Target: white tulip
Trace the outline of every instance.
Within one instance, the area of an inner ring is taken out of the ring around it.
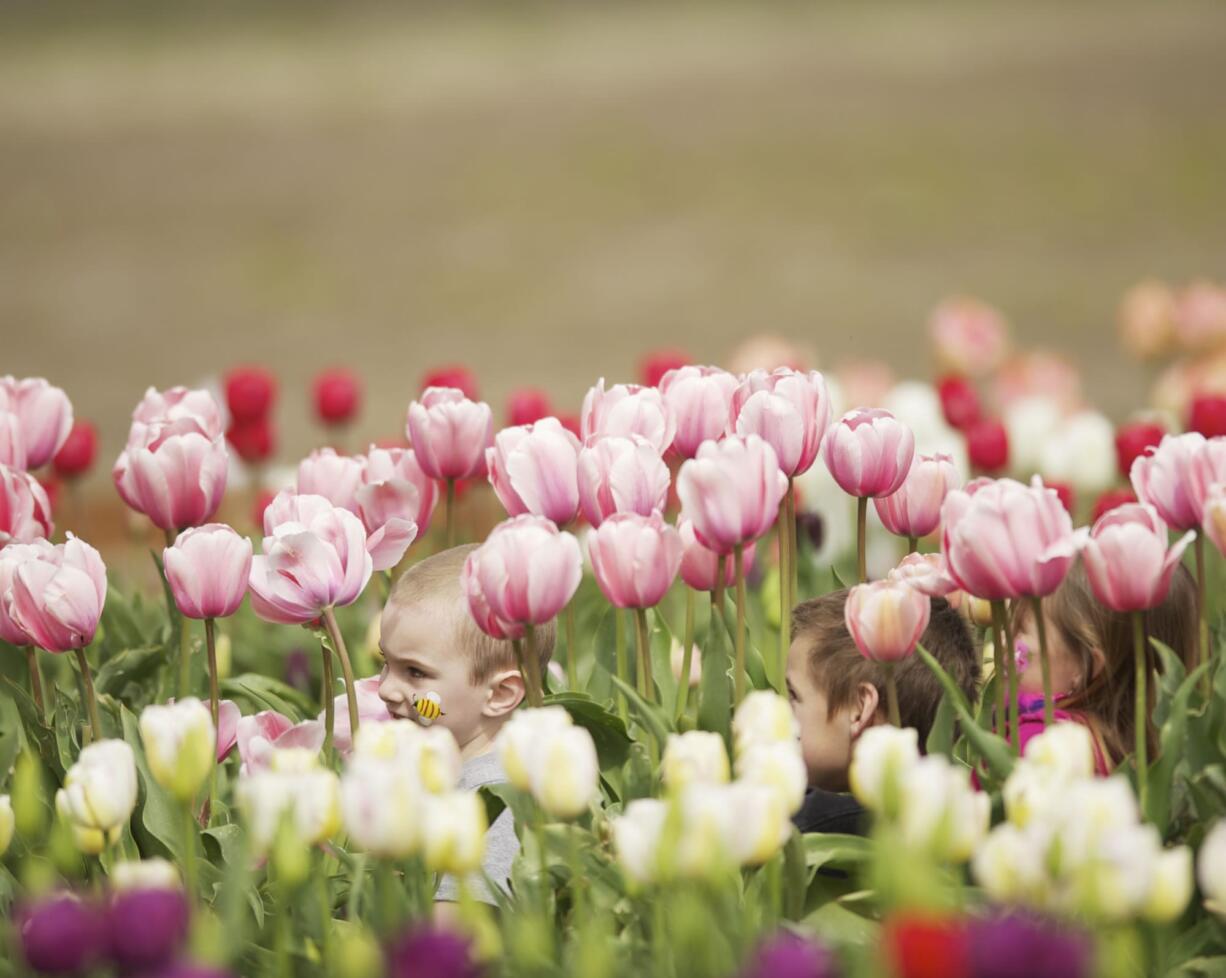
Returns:
[[[1205,905],[1210,911],[1219,916],[1226,916],[1226,820],[1220,820],[1214,824],[1205,837],[1197,856],[1197,879],[1201,890],[1205,897]]]
[[[137,890],[162,889],[179,889],[182,885],[179,871],[175,865],[162,858],[151,858],[143,860],[125,860],[114,865],[109,875],[112,889],[117,892]]]
[[[509,782],[519,789],[527,791],[532,790],[532,772],[539,765],[535,757],[536,751],[564,730],[573,726],[572,718],[565,708],[558,706],[518,710],[498,735],[497,744],[501,761]]]
[[[427,728],[409,720],[394,720],[376,724],[368,724],[359,730],[353,756],[391,761],[407,766],[426,792],[440,794],[453,790],[459,782],[462,764],[459,747],[453,734],[445,728],[434,726]]]
[[[856,742],[849,771],[849,783],[853,793],[863,806],[871,811],[891,817],[896,813],[900,798],[901,780],[905,771],[919,760],[918,735],[914,728],[898,728],[891,725],[881,725],[870,728],[862,733]]]
[[[268,851],[284,819],[301,844],[312,846],[330,838],[340,827],[339,780],[335,773],[320,766],[317,753],[303,748],[274,750],[268,770],[257,772],[239,782],[236,796],[248,822],[253,849],[260,855]]]
[[[778,742],[773,744],[760,744],[750,748],[738,758],[736,766],[739,781],[772,789],[777,792],[786,812],[790,816],[799,810],[803,803],[808,781],[807,771],[798,742]]]
[[[636,885],[644,886],[656,881],[660,874],[660,846],[670,811],[669,804],[659,799],[644,798],[631,801],[620,816],[616,816],[610,821],[613,843],[619,865],[628,879]]]
[[[892,413],[913,431],[916,454],[930,455],[939,453],[950,454],[958,471],[964,480],[969,470],[965,437],[950,426],[945,418],[939,395],[933,386],[924,381],[902,381],[891,389],[880,406]]]
[[[1077,491],[1090,494],[1099,492],[1113,484],[1117,473],[1114,426],[1108,418],[1096,411],[1087,410],[1080,412],[1065,420],[1052,431],[1039,450],[1038,470],[1045,480],[1069,484]]]
[[[424,853],[427,866],[432,872],[463,876],[476,872],[481,868],[485,845],[485,834],[488,826],[484,803],[475,791],[455,791],[447,794],[426,796],[423,825]]]
[[[762,865],[778,852],[786,842],[792,830],[790,815],[778,788],[744,782],[735,782],[727,787],[731,820],[731,836],[726,842],[734,857],[743,866]]]
[[[1163,851],[1157,861],[1150,888],[1142,913],[1146,919],[1158,923],[1171,923],[1181,916],[1191,899],[1193,888],[1193,870],[1191,850],[1186,846],[1178,846]]]
[[[759,744],[767,744],[782,741],[796,741],[799,737],[799,728],[791,707],[786,698],[768,690],[750,692],[736,709],[732,723],[735,751],[738,755]]]
[[[211,773],[215,763],[216,733],[209,708],[197,698],[189,698],[167,705],[151,705],[142,711],[139,722],[140,731],[151,774],[155,780],[181,802],[190,802]]]
[[[136,804],[138,785],[134,753],[126,742],[119,740],[101,740],[84,748],[66,776],[64,786],[56,795],[56,810],[71,824],[79,847],[86,852],[97,855],[108,844],[116,843]]]
[[[1009,447],[1010,467],[1015,474],[1027,479],[1038,470],[1044,445],[1053,437],[1062,420],[1062,413],[1058,404],[1050,398],[1036,395],[1018,399],[1006,408],[1003,417]]]
[[[1025,758],[1027,762],[1042,768],[1063,780],[1088,779],[1094,777],[1095,767],[1093,740],[1089,728],[1083,724],[1069,721],[1056,723],[1031,739],[1026,745]]]
[[[693,785],[680,795],[680,828],[675,850],[676,868],[685,878],[714,878],[731,867],[759,865],[769,860],[785,843],[793,826],[777,789],[741,782],[724,785]]]
[[[1089,848],[1066,863],[1064,877],[1066,890],[1058,904],[1059,909],[1093,919],[1120,923],[1133,918],[1145,907],[1162,853],[1161,843],[1156,829],[1150,825],[1116,826],[1091,841]],[[1064,845],[1063,838],[1057,845]]]
[[[557,818],[573,818],[586,811],[597,792],[599,777],[599,767],[594,743],[589,732],[582,727],[564,726],[550,733],[550,740],[537,744],[531,756],[533,764],[530,774],[531,792],[538,803],[548,814]]]
[[[380,858],[403,859],[419,851],[421,839],[421,807],[424,801],[422,789],[413,771],[397,761],[355,753],[340,783],[340,807],[344,827],[358,847]],[[390,722],[375,726],[392,726]]]
[[[922,757],[903,772],[900,785],[901,800],[898,823],[908,845],[927,850],[939,859],[955,862],[963,862],[970,859],[976,847],[986,836],[990,819],[990,797],[971,788],[968,770],[952,765],[942,754]]]
[[[702,731],[690,731],[685,733],[669,735],[661,762],[661,776],[666,787],[674,791],[679,790],[692,783],[726,783],[730,778],[730,766],[724,741],[720,734]]]
[[[1045,887],[1045,878],[1042,864],[1043,850],[1034,836],[1006,822],[992,830],[974,854],[972,868],[974,877],[993,901],[1000,903],[1039,903]]]
[[[1008,820],[1021,828],[1025,828],[1059,801],[1060,796],[1069,784],[1049,768],[1035,763],[1028,758],[1016,762],[1001,791]]]
[[[11,843],[15,829],[15,819],[9,794],[0,795],[0,858],[4,855]]]

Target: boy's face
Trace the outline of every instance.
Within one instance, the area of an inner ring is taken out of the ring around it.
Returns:
[[[416,719],[412,705],[414,694],[420,697],[431,691],[438,694],[443,715],[434,723],[450,730],[463,750],[490,730],[491,683],[471,684],[469,659],[455,644],[455,615],[442,598],[385,606],[380,623],[380,647],[386,662],[380,677],[379,694],[392,714],[400,718]]]
[[[801,746],[810,786],[832,791],[845,791],[848,787],[848,777],[853,741],[853,731],[847,710],[829,714],[827,696],[816,684],[809,667],[807,643],[794,641],[789,650],[786,675],[789,699],[800,728]]]

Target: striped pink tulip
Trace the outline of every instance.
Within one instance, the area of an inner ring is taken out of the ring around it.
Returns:
[[[1192,473],[1195,461],[1205,448],[1206,440],[1200,433],[1191,432],[1179,435],[1165,435],[1159,444],[1134,460],[1130,472],[1130,480],[1139,501],[1153,506],[1160,518],[1171,527],[1178,530],[1194,529],[1200,525],[1203,495],[1198,498]],[[1206,491],[1210,482],[1203,482],[1203,487]]]
[[[931,602],[929,597],[902,581],[883,580],[855,586],[848,593],[845,604],[845,623],[858,649],[865,658],[880,662],[893,663],[910,656],[915,650],[930,620]]]
[[[96,549],[69,533],[66,542],[30,555],[18,565],[13,575],[7,611],[16,624],[31,640],[33,645],[51,652],[64,652],[86,647],[93,640],[105,603],[107,588],[106,567]]]
[[[914,456],[914,436],[910,429],[886,410],[871,408],[861,408],[847,413],[827,430],[823,445],[824,458],[831,475],[843,491],[858,498],[887,496],[897,491],[905,480]]]
[[[752,434],[759,435],[775,449],[780,468],[786,476],[793,477],[806,472],[816,459],[830,421],[831,401],[823,376],[816,371],[802,372],[784,367],[770,372],[757,370],[747,374],[733,394],[730,409],[730,428],[743,437]]]
[[[486,465],[493,489],[510,517],[529,513],[545,517],[561,527],[575,520],[579,507],[578,461],[581,445],[578,438],[553,417],[547,417],[527,425],[505,428],[495,436],[493,447],[486,450]]]
[[[661,601],[676,577],[682,558],[682,542],[677,530],[663,520],[658,511],[647,517],[626,513],[612,515],[588,536],[589,555],[597,582],[607,599],[618,608],[651,608]]]
[[[40,539],[28,544],[14,543],[0,549],[0,640],[19,647],[31,645],[33,641],[10,612],[9,608],[11,600],[12,584],[17,569],[24,561],[32,559],[54,559],[55,547],[46,539]]]
[[[406,431],[421,469],[431,478],[449,480],[486,476],[485,451],[493,442],[492,413],[488,403],[469,400],[460,389],[429,386],[422,394],[420,399],[411,403],[407,411]]]
[[[378,526],[371,532],[364,522],[360,522],[365,532],[365,548],[372,561],[372,570],[388,570],[397,564],[417,535],[417,526],[413,521],[390,512],[379,512],[377,508],[382,499],[369,500],[367,515]],[[289,488],[277,494],[264,510],[263,518],[265,536],[273,536],[278,527],[284,524],[313,525],[317,519],[322,519],[335,537],[340,533],[337,522],[331,519],[334,510],[341,509],[322,496],[296,493]],[[351,527],[346,520],[345,527],[346,531]],[[379,517],[385,517],[382,523],[378,523]]]
[[[735,375],[716,367],[685,366],[666,371],[658,386],[666,407],[674,420],[676,431],[670,447],[681,458],[693,458],[704,441],[721,439],[726,434],[733,393],[739,384]]]
[[[27,469],[27,455],[19,418],[14,412],[6,410],[0,410],[0,465],[23,471]]]
[[[237,611],[246,595],[253,552],[251,542],[227,525],[214,523],[186,530],[177,537],[173,545],[163,550],[164,571],[177,607],[184,616],[194,619],[228,617]]]
[[[1193,508],[1200,516],[1199,522],[1204,523],[1206,500],[1210,493],[1211,487],[1218,483],[1226,483],[1226,437],[1217,436],[1208,439],[1196,447],[1192,454],[1186,477],[1188,493]]]
[[[503,522],[496,527],[481,546],[468,555],[465,573],[473,577],[490,612],[496,619],[517,625],[545,623],[554,618],[567,604],[578,588],[582,575],[582,558],[578,542],[570,533],[561,531],[550,520],[534,515],[522,515]]]
[[[916,455],[901,487],[891,495],[874,498],[874,505],[882,523],[889,532],[899,536],[922,538],[936,531],[940,523],[941,507],[948,492],[961,486],[961,478],[952,458],[949,454]]]
[[[676,423],[658,388],[633,385],[615,385],[606,391],[602,377],[596,386],[592,387],[585,396],[581,411],[581,435],[586,445],[604,437],[638,435],[648,440],[660,455],[667,450],[674,440]]]
[[[51,506],[45,491],[36,478],[25,471],[0,464],[0,547],[14,543],[28,543],[49,537],[54,529],[51,515]]]
[[[357,514],[358,510],[356,494],[363,481],[364,459],[338,454],[331,446],[314,451],[300,462],[297,469],[296,488],[299,494],[320,495],[334,504]]]
[[[397,448],[388,449],[372,446],[364,459],[362,483],[356,494],[359,514],[370,532],[379,525],[385,524],[392,515],[411,521],[417,525],[419,533],[424,534],[428,530],[438,499],[438,484],[422,470],[413,450]]]
[[[598,527],[605,518],[616,513],[634,513],[645,516],[666,506],[670,479],[668,467],[653,444],[640,435],[607,437],[591,442],[579,451],[577,466],[577,489],[584,518],[594,527]]]
[[[63,390],[50,384],[43,378],[27,378],[19,380],[11,376],[0,377],[0,414],[9,413],[16,417],[20,433],[20,450],[25,455],[21,467],[37,469],[50,462],[67,438],[73,423],[73,409],[69,399]]]
[[[268,769],[275,750],[299,748],[317,752],[322,748],[325,737],[324,723],[315,720],[296,723],[281,714],[270,710],[238,718],[234,738],[241,759],[240,776],[247,776]],[[349,736],[350,730],[346,715],[346,722],[337,721],[335,737]],[[340,699],[347,711],[347,700],[343,695]]]
[[[959,588],[957,584],[949,575],[945,558],[940,554],[932,553],[928,554],[912,553],[903,559],[888,575],[890,580],[907,584],[932,598],[947,597]]]
[[[1173,545],[1169,546],[1168,527],[1151,505],[1138,503],[1119,506],[1102,516],[1094,525],[1082,553],[1086,574],[1092,589],[1100,602],[1114,611],[1125,612],[1146,610],[1161,604],[1167,596],[1171,578],[1186,548],[1196,536],[1190,529]]]
[[[774,449],[756,434],[745,437],[730,435],[721,442],[704,442],[695,458],[682,463],[677,482],[677,492],[682,508],[682,517],[692,522],[696,540],[718,554],[729,554],[736,546],[750,543],[765,534],[776,521],[780,503],[787,490],[787,477],[780,471]]]
[[[680,574],[685,583],[694,590],[711,592],[717,587],[719,555],[706,547],[698,540],[692,522],[683,518],[678,525],[678,532],[683,546]],[[735,569],[733,560],[725,560],[724,587],[732,587],[735,582]],[[755,548],[751,542],[744,550],[744,560],[746,568],[752,564]]]

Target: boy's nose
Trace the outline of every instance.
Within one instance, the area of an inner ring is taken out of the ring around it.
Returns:
[[[384,679],[378,686],[378,694],[383,701],[389,705],[395,705],[404,702],[404,696],[397,684]]]

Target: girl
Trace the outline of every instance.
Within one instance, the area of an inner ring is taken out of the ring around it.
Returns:
[[[1056,720],[1070,720],[1088,725],[1094,739],[1097,775],[1106,776],[1135,745],[1134,658],[1131,616],[1111,611],[1096,601],[1082,565],[1078,560],[1058,590],[1042,601]],[[1020,604],[1012,619],[1019,688],[1019,727],[1021,748],[1044,728],[1043,693],[1038,633],[1030,604]],[[1197,619],[1195,583],[1192,576],[1182,564],[1174,573],[1166,600],[1146,614],[1148,636],[1167,645],[1190,668],[1194,662]],[[1156,734],[1150,729],[1149,757],[1157,756]],[[1158,659],[1150,646],[1151,673],[1157,671]]]

